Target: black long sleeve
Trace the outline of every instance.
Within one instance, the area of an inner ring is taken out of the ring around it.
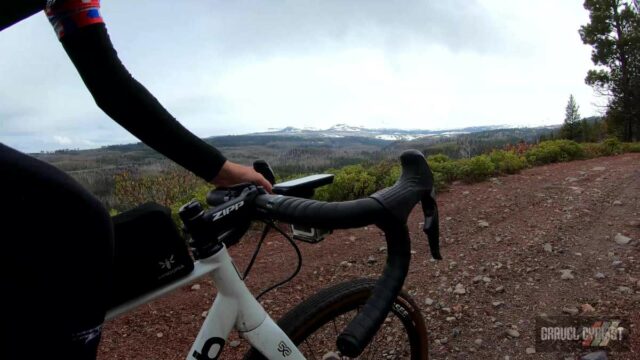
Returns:
[[[159,102],[147,89],[134,79],[121,62],[111,42],[104,23],[84,27],[65,36],[61,40],[64,48],[99,107],[114,120],[146,144],[207,181],[212,180],[218,173],[226,160],[220,152],[184,128]]]

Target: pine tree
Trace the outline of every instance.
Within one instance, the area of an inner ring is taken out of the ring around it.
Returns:
[[[565,110],[565,116],[564,123],[561,129],[561,137],[567,139],[579,141],[582,140],[581,131],[581,125],[579,112],[579,108],[572,94],[570,97]]]
[[[607,116],[608,128],[625,141],[631,141],[640,139],[640,7],[637,0],[585,0],[584,6],[590,13],[590,22],[580,28],[579,32],[583,43],[593,46],[592,61],[599,69],[589,71],[585,80],[587,84],[591,85],[597,93],[609,97]]]

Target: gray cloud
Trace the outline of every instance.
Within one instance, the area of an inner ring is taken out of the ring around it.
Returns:
[[[378,0],[344,1],[339,0],[321,1],[300,1],[290,0],[275,2],[236,1],[230,2],[214,2],[211,7],[211,19],[208,28],[210,34],[233,40],[221,42],[222,50],[237,53],[246,53],[300,50],[314,51],[316,47],[335,42],[354,44],[381,45],[394,47],[419,43],[439,44],[455,51],[491,52],[503,47],[506,40],[498,29],[499,19],[494,19],[487,10],[476,1],[455,0],[451,1],[422,1],[416,0],[400,1]]]
[[[586,16],[579,3],[571,1],[543,0],[522,3],[499,0],[403,1],[381,0],[182,1],[140,0],[135,2],[103,1],[103,14],[113,41],[126,67],[186,126],[200,136],[251,131],[287,125],[326,126],[345,121],[363,125],[393,124],[402,127],[436,128],[473,125],[479,122],[559,123],[569,93],[575,93],[586,116],[591,92],[582,82],[589,63],[589,50],[581,47],[576,30]],[[0,33],[0,70],[0,141],[27,151],[65,147],[88,147],[134,140],[130,135],[109,119],[95,105],[42,13]]]

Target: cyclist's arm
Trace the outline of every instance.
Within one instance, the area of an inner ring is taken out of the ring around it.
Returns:
[[[108,35],[105,25],[98,11],[99,1],[68,0],[55,2],[52,6],[47,7],[46,12],[63,46],[98,105],[105,113],[146,144],[208,181],[212,181],[218,174],[227,160],[220,152],[184,128],[159,102],[145,87],[135,80],[120,61]]]

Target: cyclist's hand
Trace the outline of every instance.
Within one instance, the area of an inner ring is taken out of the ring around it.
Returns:
[[[267,192],[272,193],[272,186],[260,173],[256,172],[253,168],[234,163],[230,161],[226,161],[218,174],[211,182],[218,187],[226,187],[245,182],[250,182],[263,187]]]

